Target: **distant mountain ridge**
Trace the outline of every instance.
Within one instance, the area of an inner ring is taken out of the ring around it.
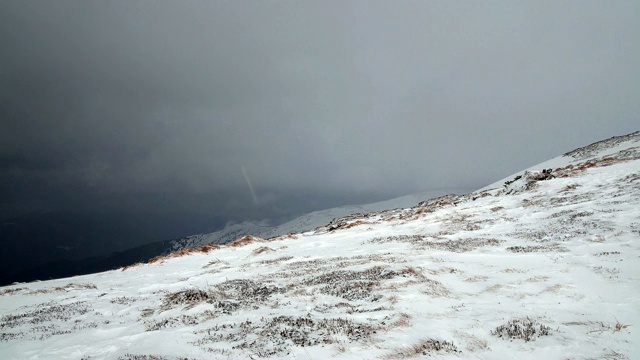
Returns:
[[[246,222],[230,225],[219,231],[207,234],[194,235],[172,241],[168,252],[187,248],[191,248],[206,245],[219,245],[229,243],[246,235],[252,235],[267,239],[291,233],[302,233],[330,223],[334,219],[360,213],[368,213],[399,208],[405,208],[417,205],[420,201],[456,192],[466,192],[462,189],[443,189],[402,196],[397,198],[369,204],[344,206],[312,212],[282,224],[273,226],[263,225],[256,222]]]

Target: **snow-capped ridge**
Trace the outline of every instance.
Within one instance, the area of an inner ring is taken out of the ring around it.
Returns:
[[[436,190],[407,195],[392,199],[364,205],[352,205],[316,211],[303,215],[297,218],[279,225],[271,226],[261,223],[250,221],[232,224],[219,231],[213,233],[192,235],[184,238],[172,241],[171,247],[166,253],[190,247],[196,248],[206,245],[220,245],[232,242],[247,235],[251,235],[266,238],[273,238],[292,233],[301,233],[314,230],[324,226],[330,226],[332,221],[339,221],[344,217],[349,217],[355,214],[363,214],[384,211],[391,209],[405,208],[413,206],[423,199],[441,195],[449,191],[455,191],[455,188],[445,190]]]
[[[636,143],[640,142],[640,130],[626,135],[614,136],[608,139],[602,140],[583,147],[577,148],[562,155],[566,157],[572,157],[577,160],[583,160],[588,158],[592,158],[596,156],[605,157],[619,152],[623,150],[628,149],[630,144],[623,144],[628,142],[632,143]]]
[[[500,188],[503,184],[526,171],[541,171],[544,169],[558,169],[565,168],[570,165],[575,165],[584,162],[589,159],[595,161],[610,157],[618,159],[632,159],[640,154],[640,130],[626,135],[612,137],[608,139],[602,140],[591,144],[568,152],[562,155],[527,168],[488,185],[478,190],[479,191]]]

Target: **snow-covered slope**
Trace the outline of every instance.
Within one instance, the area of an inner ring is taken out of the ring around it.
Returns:
[[[185,359],[250,358],[269,357],[315,359],[338,358],[391,359],[420,357],[494,359],[640,359],[640,167],[639,132],[623,141],[612,140],[574,154],[576,159],[553,167],[553,172],[528,171],[511,184],[460,196],[446,196],[425,201],[411,208],[347,216],[311,231],[264,240],[250,236],[226,246],[205,246],[121,270],[51,281],[0,287],[0,353],[3,359]]]
[[[424,200],[452,193],[466,192],[461,189],[447,189],[445,190],[436,190],[403,196],[389,200],[363,205],[354,205],[338,207],[309,213],[288,222],[274,226],[258,222],[250,221],[229,225],[222,230],[211,233],[194,235],[171,241],[170,252],[182,249],[214,244],[226,244],[246,235],[252,235],[267,239],[291,233],[301,233],[329,223],[333,219],[355,214],[373,212],[391,209],[411,207]]]
[[[571,151],[559,156],[526,169],[523,171],[540,171],[543,169],[551,169],[562,168],[573,164],[573,165],[584,162],[589,159],[594,160],[602,159],[607,157],[618,156],[623,152],[630,151],[638,155],[638,144],[640,141],[640,131],[635,132],[627,135],[617,136],[588,145]],[[478,191],[502,187],[505,182],[512,179],[519,174],[515,174],[495,182],[486,186]]]

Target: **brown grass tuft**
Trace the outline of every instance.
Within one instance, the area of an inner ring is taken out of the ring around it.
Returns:
[[[152,258],[147,261],[148,264],[159,262],[163,262],[167,257],[168,256],[157,256]]]
[[[213,250],[219,249],[221,247],[218,245],[205,245],[195,248],[183,248],[173,252],[167,255],[161,256],[157,256],[147,261],[149,264],[158,262],[162,263],[165,260],[170,258],[179,257],[190,254],[195,253],[208,253]]]
[[[263,241],[263,239],[256,237],[252,235],[247,235],[245,236],[237,239],[229,244],[227,245],[233,247],[238,247],[250,244],[255,242],[262,241]]]
[[[410,321],[412,317],[410,314],[404,313],[400,313],[398,319],[392,323],[391,322],[391,326],[392,328],[403,327],[408,327],[412,324],[411,323]]]
[[[370,222],[366,222],[361,220],[357,220],[355,221],[347,224],[339,228],[342,229],[348,229],[361,225],[367,224],[371,224]]]
[[[409,266],[401,270],[400,274],[405,275],[411,275],[418,279],[423,280],[425,279],[425,277],[422,270],[419,269],[415,267]]]
[[[565,193],[573,190],[581,186],[582,185],[576,184],[568,184],[570,185],[566,185],[563,189],[560,190],[561,193]]]
[[[563,178],[579,175],[587,169],[597,167],[604,167],[612,165],[618,163],[625,162],[633,159],[636,157],[630,156],[620,158],[608,157],[605,158],[589,160],[575,165],[567,165],[566,167],[554,169],[554,174],[556,177]]]
[[[626,324],[621,324],[618,319],[614,316],[615,320],[616,318],[616,323],[614,327],[613,333],[618,332],[619,332],[624,329],[625,329],[632,325]]]
[[[272,252],[276,250],[266,246],[261,246],[252,251],[252,255],[258,255],[264,252]]]
[[[0,290],[0,296],[6,295],[9,294],[13,294],[22,290],[28,290],[25,288],[18,287],[16,288],[11,288]]]
[[[121,267],[120,269],[123,271],[127,270],[127,269],[139,266],[143,264],[144,263],[138,262],[135,263]]]
[[[458,353],[460,352],[455,345],[451,342],[443,340],[423,339],[416,343],[409,346],[398,349],[387,355],[383,356],[383,359],[398,359],[411,358],[420,354],[425,355],[429,355],[433,352],[439,352]]]

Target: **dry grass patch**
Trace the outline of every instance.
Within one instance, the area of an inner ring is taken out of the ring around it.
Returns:
[[[193,358],[182,357],[175,358],[177,357],[166,357],[158,355],[154,355],[134,354],[128,353],[124,355],[119,357],[118,356],[118,360],[196,360]]]
[[[574,190],[581,186],[580,184],[568,184],[570,185],[566,185],[562,190],[561,188],[560,193],[566,193]]]
[[[219,249],[221,247],[218,245],[204,245],[199,247],[193,248],[187,248],[179,250],[171,254],[170,257],[177,257],[182,256],[187,254],[198,253],[209,253],[210,251]]]
[[[254,322],[248,320],[241,323],[235,323],[215,324],[213,327],[197,332],[205,336],[191,344],[202,347],[215,346],[204,350],[219,354],[222,349],[230,347],[243,352],[247,358],[276,357],[282,357],[290,355],[293,346],[305,347],[329,344],[338,344],[342,341],[355,342],[368,341],[371,337],[380,327],[376,325],[356,322],[350,319],[338,318],[332,318],[314,319],[309,316],[304,317],[284,316],[277,316],[270,318],[262,318],[258,321]]]
[[[526,273],[529,271],[525,269],[510,268],[506,268],[501,271],[501,272],[508,273]]]
[[[424,274],[422,270],[422,269],[411,266],[407,267],[405,267],[399,272],[404,276],[409,275],[421,280],[425,278]]]
[[[542,204],[542,199],[538,198],[533,198],[529,199],[526,198],[521,201],[522,207],[527,208],[535,206],[541,206]]]
[[[86,283],[68,283],[67,285],[63,286],[41,289],[33,290],[28,292],[29,295],[39,294],[43,294],[73,290],[84,289],[98,289],[94,284]]]
[[[515,246],[507,247],[506,250],[515,253],[521,253],[544,252],[565,252],[569,250],[556,244],[551,244],[549,245],[539,245],[519,246]]]
[[[132,297],[122,296],[120,297],[116,297],[109,300],[110,302],[111,303],[126,306],[130,305],[134,302],[138,300],[138,299]]]
[[[258,242],[264,242],[265,240],[261,238],[250,235],[246,235],[246,236],[239,238],[232,242],[228,244],[228,246],[235,247],[239,247],[253,243]]]
[[[450,267],[442,267],[440,268],[436,269],[432,269],[426,270],[432,275],[451,274],[456,273],[460,273],[460,270]]]
[[[448,194],[450,195],[445,195],[440,197],[434,198],[420,202],[416,208],[421,208],[428,212],[433,212],[441,208],[458,204],[464,200],[466,196],[462,195],[463,196],[452,194]]]
[[[204,264],[203,269],[209,268],[210,267],[214,265],[230,266],[229,265],[229,263],[221,260],[217,258],[210,261],[205,265]]]
[[[15,288],[9,288],[0,290],[0,296],[6,295],[10,295],[23,290],[27,290],[27,288],[22,287],[19,287]]]
[[[242,308],[252,307],[265,302],[272,294],[285,291],[275,286],[265,285],[261,283],[246,279],[236,279],[227,281],[211,286],[207,289],[190,288],[167,294],[164,298],[160,310],[165,311],[179,307],[192,308],[201,304],[206,304],[216,314],[231,314]]]
[[[367,224],[371,224],[371,222],[368,222],[360,220],[356,220],[356,221],[349,223],[348,223],[340,228],[341,229],[349,229],[358,226]],[[334,229],[333,231],[335,231]]]
[[[564,289],[566,289],[570,288],[569,286],[561,284],[557,284],[550,286],[541,291],[541,293],[557,293]]]
[[[161,263],[170,258],[180,257],[186,255],[196,253],[208,253],[211,251],[216,250],[222,247],[218,245],[204,245],[199,247],[193,248],[183,248],[166,255],[157,256],[147,261],[148,264],[159,262]]]
[[[537,276],[531,277],[523,281],[522,283],[529,283],[544,282],[549,280],[550,278],[549,276],[543,275],[539,275]]]
[[[305,279],[299,283],[303,286],[318,286],[316,290],[324,294],[343,298],[349,300],[371,300],[377,297],[373,295],[373,291],[378,288],[381,281],[390,279],[402,274],[402,272],[397,272],[381,266],[377,266],[361,271],[345,270],[340,270],[330,271]]]
[[[431,279],[427,279],[422,282],[426,286],[421,289],[420,292],[427,295],[438,297],[451,297],[451,291],[445,286],[441,282]]]
[[[592,321],[586,322],[570,322],[562,324],[564,325],[571,325],[592,326],[597,327],[587,332],[590,333],[603,333],[611,331],[613,333],[620,332],[625,329],[631,326],[630,324],[624,324],[620,323],[618,319],[614,316],[616,323],[614,324],[607,323],[600,321],[596,322]]]
[[[603,236],[599,235],[598,234],[595,238],[591,238],[587,239],[588,242],[597,243],[602,243],[606,241],[606,240]]]
[[[143,263],[141,262],[137,262],[135,263],[121,267],[121,271],[123,271],[127,270],[131,268],[137,267],[143,265]]]
[[[637,159],[637,154],[633,151],[622,151],[615,155],[619,157],[608,157],[590,160],[574,165],[571,164],[564,167],[555,169],[554,173],[558,178],[575,177],[583,174],[587,169],[597,167],[604,167],[632,160]]]
[[[631,326],[632,325],[627,324],[623,324],[618,321],[616,317],[616,323],[614,326],[614,328],[613,333],[618,332]]]
[[[300,234],[293,233],[289,233],[287,234],[275,237],[268,239],[269,241],[273,240],[274,241],[290,239],[298,239],[298,235]]]
[[[397,242],[410,244],[421,250],[429,249],[447,251],[459,253],[472,251],[481,247],[488,246],[497,246],[504,241],[491,238],[463,238],[454,240],[450,240],[442,237],[436,237],[424,235],[399,235],[397,236],[379,237],[369,240],[369,243],[382,243]]]
[[[0,320],[0,328],[4,332],[1,337],[2,341],[6,341],[24,338],[31,340],[44,340],[52,336],[72,333],[87,328],[94,328],[98,326],[93,322],[86,324],[82,324],[82,319],[84,315],[93,310],[89,302],[85,301],[78,301],[70,303],[60,303],[52,301],[29,307],[32,309],[27,311],[3,316]],[[15,333],[7,332],[8,330],[17,327],[22,327],[26,331],[22,331]]]
[[[476,275],[465,279],[464,281],[467,282],[483,282],[488,280],[489,278],[488,276],[484,275]]]
[[[265,252],[274,252],[275,250],[269,247],[265,246],[262,246],[257,248],[252,251],[252,255],[258,255]]]
[[[382,357],[389,360],[396,359],[402,359],[415,357],[417,355],[429,355],[434,352],[461,353],[454,344],[455,343],[444,340],[424,339],[412,345],[400,348]]]
[[[292,260],[293,256],[285,256],[281,257],[273,259],[262,260],[258,262],[258,264],[265,265],[275,264],[290,260],[291,258]]]
[[[488,287],[484,290],[481,292],[485,293],[487,292],[491,293],[495,293],[504,288],[505,286],[501,284],[495,284],[493,285]]]
[[[399,313],[397,319],[390,324],[390,327],[393,328],[403,327],[407,327],[411,326],[411,321],[412,317],[410,314],[404,313]]]

